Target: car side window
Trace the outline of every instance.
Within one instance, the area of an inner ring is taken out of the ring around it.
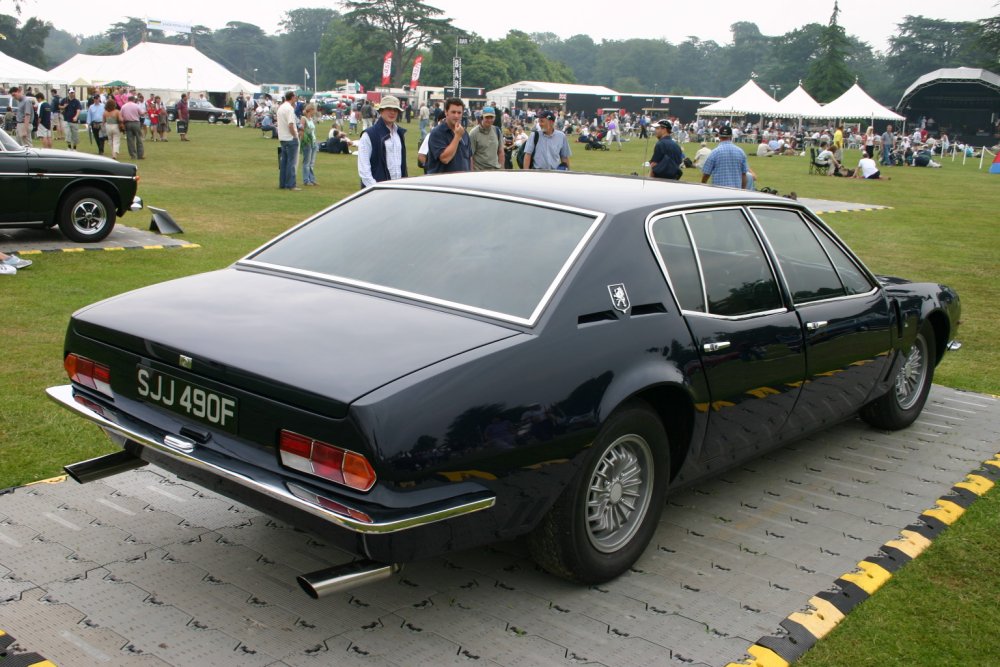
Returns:
[[[846,291],[828,256],[805,220],[796,212],[788,210],[753,208],[753,213],[773,248],[792,295],[793,301],[797,303],[806,303],[845,295]]]
[[[831,259],[848,295],[869,293],[874,286],[864,273],[842,248],[837,245],[832,239],[810,220],[809,225],[821,242],[824,248]]]
[[[652,225],[652,234],[656,249],[681,308],[688,311],[705,312],[705,300],[700,276],[693,248],[681,215],[673,215],[655,220]]]
[[[741,209],[725,209],[687,213],[685,218],[693,236],[695,250],[701,265],[708,305],[708,313],[733,317],[784,308],[773,272],[757,237]]]

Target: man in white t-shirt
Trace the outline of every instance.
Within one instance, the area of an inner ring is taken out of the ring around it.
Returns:
[[[853,171],[853,178],[873,180],[889,180],[889,177],[882,177],[875,161],[863,154],[863,157],[859,160],[857,168]]]
[[[302,189],[296,186],[296,174],[299,146],[299,139],[298,120],[294,111],[296,99],[294,91],[287,91],[285,95],[285,101],[278,107],[276,127],[281,147],[281,152],[279,162],[279,188],[296,191]]]

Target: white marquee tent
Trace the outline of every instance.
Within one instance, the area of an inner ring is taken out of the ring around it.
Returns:
[[[764,91],[751,79],[739,89],[730,95],[714,103],[701,108],[696,112],[700,116],[731,116],[751,114],[774,117],[780,117],[784,115],[777,101]]]
[[[871,119],[905,121],[904,116],[898,114],[881,105],[867,94],[856,82],[852,87],[835,100],[822,107],[823,117],[834,119]]]
[[[56,76],[46,71],[23,62],[3,53],[0,53],[0,82],[13,85],[37,85],[41,84],[56,85],[64,85],[68,82],[64,78]]]
[[[782,111],[782,116],[786,118],[808,118],[815,119],[828,117],[823,108],[815,99],[810,96],[800,84],[798,87],[779,102],[779,106]]]
[[[116,80],[122,81],[141,91],[190,91],[223,93],[244,91],[251,92],[258,90],[259,86],[232,73],[193,47],[143,42],[121,54],[106,56],[95,56],[79,54],[50,71],[49,75],[69,81],[88,81],[91,85],[100,86]]]

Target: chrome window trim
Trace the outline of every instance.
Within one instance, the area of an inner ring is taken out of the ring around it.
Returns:
[[[313,278],[451,309],[528,327],[534,327],[545,310],[597,230],[607,217],[606,213],[528,198],[461,188],[407,184],[381,183],[362,190],[327,208],[285,232],[236,262],[235,266],[261,268],[271,271]],[[368,192],[381,189],[390,190],[410,190],[472,196],[538,207],[580,215],[592,218],[592,222],[543,293],[529,317],[522,317],[376,284],[335,275],[272,264],[251,259],[253,256],[327,213]]]
[[[708,306],[707,288],[696,243],[687,220],[687,214],[720,210],[740,210],[761,247],[764,257],[770,268],[772,277],[779,289],[779,296],[784,304],[784,299],[781,295],[781,286],[778,273],[780,267],[775,265],[768,250],[772,250],[748,209],[750,205],[743,199],[721,202],[714,202],[708,206],[698,207],[689,203],[658,209],[647,215],[645,223],[646,236],[662,273],[668,284],[673,300],[683,314],[697,315],[727,320],[738,320],[765,315],[788,312],[792,310],[785,304],[782,308],[755,312],[737,316],[727,316],[710,313]],[[663,218],[680,214],[693,249],[698,269],[705,312],[685,310],[679,302],[668,271],[658,250],[652,229],[655,222]],[[772,206],[781,210],[800,210],[796,206],[782,207]],[[784,278],[782,273],[780,277],[783,282]]]
[[[744,315],[734,316],[728,316],[709,313],[704,313],[697,311],[681,310],[682,314],[689,316],[698,316],[713,319],[733,321],[739,321],[759,317],[778,314],[782,314],[790,312],[788,308],[784,308],[777,309],[773,309],[765,311],[758,311]]]
[[[841,301],[871,296],[879,291],[878,282],[874,281],[870,273],[853,255],[842,243],[837,243],[836,237],[829,234],[824,227],[820,225],[820,229],[833,242],[844,251],[849,260],[853,261],[871,283],[876,283],[868,292],[827,298],[803,302],[796,301],[789,282],[783,272],[779,262],[777,268],[781,274],[781,278],[788,290],[788,295],[794,308],[799,309],[819,304]],[[803,222],[816,240],[846,292],[846,288],[840,275],[822,243],[808,223],[812,221],[808,218],[803,218]],[[774,206],[753,206],[747,207],[755,226],[760,226],[759,221],[753,213],[753,208],[763,208],[786,211],[796,209]],[[777,259],[777,254],[761,227],[760,233],[768,250]],[[801,218],[801,209],[798,212]]]

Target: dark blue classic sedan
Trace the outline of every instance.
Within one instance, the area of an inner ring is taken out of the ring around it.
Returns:
[[[857,414],[879,429],[905,429],[923,409],[935,369],[956,332],[960,314],[959,297],[947,287],[874,276],[808,208],[787,199],[705,186],[573,173],[505,172],[418,177],[366,189],[305,222],[225,269],[130,292],[75,312],[67,333],[64,364],[72,384],[48,389],[53,400],[104,428],[123,451],[66,468],[84,482],[150,462],[325,537],[360,557],[352,565],[303,575],[299,581],[312,596],[393,572],[401,563],[526,534],[534,558],[552,573],[581,582],[602,582],[624,572],[646,548],[671,490]]]

